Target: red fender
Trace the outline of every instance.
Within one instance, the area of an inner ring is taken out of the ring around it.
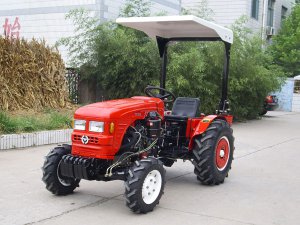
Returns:
[[[200,135],[204,133],[210,125],[215,119],[220,119],[225,120],[229,123],[230,127],[232,125],[233,117],[232,115],[209,115],[207,116],[206,116],[198,123],[196,127],[192,129],[192,132],[190,138],[189,147],[188,145],[189,150],[192,150],[194,141],[193,141],[195,137]]]

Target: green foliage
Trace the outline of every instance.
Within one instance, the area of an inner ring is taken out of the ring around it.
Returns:
[[[7,114],[1,111],[0,112],[0,133],[13,133],[15,131],[16,127],[16,126],[15,122],[10,119],[7,115]]]
[[[281,67],[272,65],[272,57],[265,52],[261,47],[263,42],[259,36],[250,36],[247,30],[240,29],[236,28],[242,25],[238,23],[233,26],[234,34],[234,44],[232,45],[229,87],[229,98],[232,105],[232,113],[238,119],[252,119],[257,117],[257,113],[261,110],[263,101],[268,94],[279,89],[283,81],[282,77],[283,73]]]
[[[101,33],[95,41],[95,50],[96,48],[98,62],[97,67],[98,71],[101,76],[98,76],[98,83],[106,92],[106,96],[110,98],[119,98],[142,94],[145,87],[156,79],[158,78],[159,68],[156,66],[160,57],[153,57],[155,54],[155,44],[144,33],[120,26],[115,26],[112,22],[102,26]],[[120,16],[125,17],[131,17],[136,16],[141,17],[150,15],[150,10],[151,2],[148,0],[126,0],[124,7],[120,10]]]
[[[76,27],[77,34],[73,37],[65,38],[61,40],[58,44],[62,44],[68,46],[70,54],[72,55],[71,61],[73,66],[80,65],[80,71],[82,79],[92,79],[97,81],[97,87],[102,90],[105,90],[104,97],[108,99],[126,97],[134,95],[141,95],[146,86],[159,78],[159,57],[157,53],[157,49],[154,42],[143,33],[114,24],[109,22],[98,25],[94,19],[89,17],[89,12],[82,10],[73,10],[66,17],[72,19]],[[137,0],[131,1],[127,0],[126,4],[121,10],[120,15],[125,17],[136,16],[148,16],[150,13],[150,1],[144,0]]]
[[[5,111],[0,111],[0,134],[16,133],[27,132],[31,132],[45,130],[63,129],[67,128],[71,128],[72,117],[69,113],[58,112],[53,110],[49,110],[42,113],[36,114],[37,113],[32,114],[20,115],[8,115]]]
[[[209,52],[210,47],[215,47],[215,44],[185,43],[179,43],[174,46],[171,46],[169,53],[170,57],[167,73],[167,83],[166,87],[172,91],[176,96],[197,97],[201,97],[201,112],[210,113],[214,112],[219,101],[220,93],[219,84],[221,79],[222,70],[219,71],[219,74],[208,70],[218,70],[216,66],[222,69],[223,61],[220,65],[216,65],[216,59],[209,61],[211,52]]]
[[[109,23],[101,26],[100,34],[95,41],[94,51],[96,52],[97,64],[94,69],[94,73],[98,80],[98,85],[102,87],[105,90],[107,98],[115,98],[126,97],[134,95],[139,95],[143,93],[143,89],[159,77],[159,57],[157,53],[157,49],[154,42],[152,41],[142,33],[122,27],[116,26],[113,24]]]
[[[280,67],[276,66],[270,66],[272,61],[272,57],[264,52],[261,47],[262,43],[261,39],[257,36],[249,35],[249,30],[244,27],[244,20],[242,19],[232,26],[234,32],[234,42],[232,46],[231,53],[229,84],[229,91],[228,96],[231,104],[232,114],[239,120],[256,118],[262,107],[264,98],[269,93],[279,88],[282,81],[281,76],[283,74]],[[170,62],[168,68],[168,74],[167,87],[171,90],[178,96],[183,96],[200,97],[201,101],[201,111],[205,113],[213,113],[219,102],[221,91],[221,85],[224,56],[224,45],[221,43],[180,43],[170,48]]]
[[[139,17],[146,16],[150,16],[150,10],[151,2],[148,0],[126,0],[126,1],[123,8],[121,9],[120,16],[123,17],[132,17],[136,16]]]
[[[300,4],[296,4],[292,10],[291,14],[284,20],[281,29],[278,34],[272,39],[273,43],[270,47],[270,50],[274,57],[275,63],[282,66],[287,74],[292,77],[300,74],[300,28]]]
[[[127,97],[143,94],[143,90],[148,84],[159,85],[160,61],[155,41],[148,38],[145,34],[110,22],[96,26],[90,44],[91,55],[80,68],[82,74],[87,78],[97,79],[99,88],[104,91],[107,99]],[[280,87],[282,70],[277,66],[270,66],[273,58],[260,48],[263,44],[260,38],[249,34],[249,30],[244,27],[245,21],[241,20],[233,26],[235,38],[231,53],[229,84],[229,97],[233,114],[238,120],[256,118],[262,107],[265,96]],[[220,43],[201,43],[190,42],[188,43],[173,43],[169,48],[169,63],[167,69],[167,88],[179,96],[201,97],[201,112],[212,114],[217,108],[221,94],[222,73],[224,61],[224,45]]]
[[[62,38],[55,45],[63,45],[68,47],[68,51],[70,56],[71,67],[76,68],[88,62],[90,63],[93,58],[93,54],[94,40],[98,34],[98,28],[99,22],[97,19],[90,15],[90,12],[83,9],[84,8],[80,8],[71,11],[67,14],[66,19],[71,19],[73,22],[75,27],[74,32],[75,30],[75,36]]]
[[[181,14],[184,15],[194,15],[207,20],[212,21],[213,19],[212,17],[214,14],[213,10],[208,7],[208,5],[207,0],[198,0],[197,2],[192,5],[195,5],[191,8],[182,8],[181,10]]]

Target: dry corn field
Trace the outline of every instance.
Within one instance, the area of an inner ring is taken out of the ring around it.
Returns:
[[[65,74],[65,69],[63,61],[59,53],[53,48],[48,47],[43,41],[40,42],[34,39],[29,41],[23,39],[19,40],[12,40],[0,37],[0,110],[10,110],[8,111],[23,109],[40,109],[45,107],[58,108],[62,108],[66,106],[68,99],[68,95],[64,76]]]

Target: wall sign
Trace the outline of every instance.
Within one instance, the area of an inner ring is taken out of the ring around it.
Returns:
[[[8,18],[6,18],[3,26],[2,26],[4,29],[4,36],[7,38],[19,38],[21,26],[19,22],[19,18],[17,16],[12,24],[11,22],[10,22]]]

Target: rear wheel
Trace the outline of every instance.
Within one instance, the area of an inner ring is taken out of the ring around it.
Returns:
[[[134,164],[129,170],[127,178],[125,182],[125,190],[126,204],[133,212],[140,213],[146,213],[153,210],[154,207],[158,204],[161,197],[163,193],[165,181],[165,170],[161,161],[155,158],[150,157],[136,162]]]
[[[233,157],[234,143],[234,138],[232,134],[232,130],[227,122],[222,120],[214,120],[211,124],[206,131],[201,137],[196,137],[195,140],[193,152],[193,163],[195,167],[194,172],[197,176],[197,178],[202,184],[209,185],[217,185],[224,182],[225,177],[227,176],[230,169]]]
[[[80,180],[78,179],[71,178],[62,176],[59,169],[61,158],[65,155],[71,153],[70,150],[67,149],[63,147],[56,147],[46,156],[44,164],[42,168],[43,172],[43,176],[42,179],[43,181],[46,185],[46,189],[52,193],[56,195],[66,195],[72,193],[75,188],[79,186],[78,183],[79,185]]]

